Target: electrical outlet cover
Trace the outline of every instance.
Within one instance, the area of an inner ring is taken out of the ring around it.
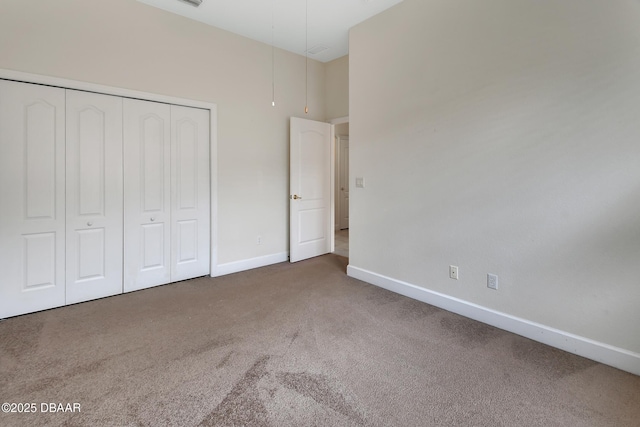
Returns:
[[[498,288],[498,276],[493,274],[487,274],[487,287],[491,289],[497,290]]]

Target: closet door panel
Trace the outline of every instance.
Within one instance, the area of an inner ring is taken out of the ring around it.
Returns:
[[[209,128],[209,111],[200,109],[171,105],[172,152],[171,163],[172,239],[171,243],[172,281],[184,280],[209,274],[210,270],[210,199]]]
[[[66,289],[67,303],[74,303],[122,293],[123,257],[123,175],[122,98],[118,97],[71,90],[67,90],[66,119],[67,128],[66,173],[67,205],[67,237],[66,241],[67,259],[67,284]]]
[[[0,80],[0,311],[0,318],[56,307],[65,304],[65,186],[65,98],[64,89]]]
[[[170,187],[171,150],[170,141],[170,105],[138,100],[124,99],[124,108],[125,232],[124,252],[125,258],[124,290],[128,292],[167,283],[171,281],[170,250],[170,222],[171,218]]]

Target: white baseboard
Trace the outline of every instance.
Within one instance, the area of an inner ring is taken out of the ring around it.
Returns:
[[[353,266],[349,265],[346,272],[349,276],[400,294],[493,326],[589,359],[629,372],[636,375],[640,375],[640,354],[586,338],[530,321],[493,310],[488,308],[420,287]]]
[[[211,277],[216,277],[252,269],[287,261],[289,260],[289,252],[283,252],[281,253],[273,254],[254,258],[217,265],[211,272]]]

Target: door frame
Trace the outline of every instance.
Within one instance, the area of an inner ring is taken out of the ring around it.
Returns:
[[[331,125],[332,143],[332,158],[331,162],[332,176],[332,184],[331,188],[332,194],[332,217],[334,222],[333,227],[334,231],[331,240],[331,252],[335,251],[335,232],[338,231],[338,224],[335,220],[338,208],[335,204],[337,187],[336,173],[338,150],[335,129],[335,125],[349,123],[349,116],[339,117],[328,121]],[[340,136],[346,136],[345,134]]]
[[[336,147],[335,152],[336,164],[336,168],[335,172],[336,176],[335,188],[336,206],[336,214],[335,231],[337,232],[343,229],[344,210],[345,208],[343,201],[343,188],[349,186],[349,182],[348,169],[346,178],[342,176],[342,170],[345,163],[348,164],[348,159],[346,163],[342,153],[343,144],[348,144],[349,140],[349,135],[338,135],[335,136],[335,143]],[[343,183],[343,177],[347,181]],[[349,148],[347,145],[347,156]],[[348,225],[344,229],[349,229]]]
[[[217,197],[218,192],[217,161],[217,148],[218,144],[217,137],[217,104],[213,103],[157,94],[146,92],[60,78],[4,69],[0,68],[0,79],[26,83],[36,84],[96,93],[150,101],[209,110],[209,114],[210,170],[210,226],[211,230],[210,239],[210,276],[215,278],[217,265],[218,244],[217,239],[218,234],[217,213],[218,202]]]

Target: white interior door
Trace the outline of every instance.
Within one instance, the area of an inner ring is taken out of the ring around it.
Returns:
[[[171,105],[171,112],[171,238],[171,281],[183,280],[210,274],[210,222],[209,129],[209,111],[200,109]]]
[[[68,304],[122,293],[123,231],[122,102],[122,98],[86,92],[67,90],[66,97],[66,258],[66,300]]]
[[[331,124],[291,117],[290,126],[290,261],[294,262],[324,254],[330,252],[334,227],[331,201],[332,195]]]
[[[0,314],[1,318],[65,305],[65,89],[0,80]]]
[[[126,292],[142,289],[170,282],[171,273],[170,256],[170,187],[170,105],[142,100],[123,99],[124,117],[124,193],[125,197],[124,220],[124,288]]]
[[[349,141],[348,137],[340,137],[340,142],[339,146],[340,152],[339,178],[340,184],[339,227],[341,229],[349,229]]]

